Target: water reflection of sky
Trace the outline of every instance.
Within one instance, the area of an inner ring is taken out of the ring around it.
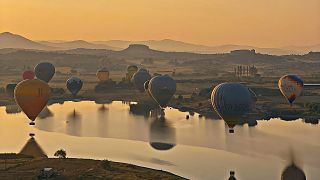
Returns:
[[[28,134],[34,131],[38,143],[42,146],[43,150],[51,157],[57,149],[66,148],[69,157],[77,157],[107,159],[127,162],[155,168],[168,170],[183,176],[199,179],[226,179],[230,170],[235,170],[238,179],[280,179],[280,175],[286,164],[292,149],[300,166],[304,169],[308,179],[317,179],[320,175],[320,161],[317,157],[320,152],[320,139],[319,125],[306,124],[299,120],[288,122],[278,120],[262,121],[255,127],[244,126],[235,128],[235,134],[229,134],[223,121],[200,118],[196,114],[188,120],[184,119],[188,113],[169,108],[165,109],[165,120],[156,120],[150,117],[140,116],[129,113],[129,106],[120,102],[102,105],[88,101],[84,102],[66,102],[62,104],[55,104],[48,107],[48,111],[52,115],[36,120],[36,127],[29,126],[26,117],[21,113],[7,114],[4,107],[0,107],[0,152],[18,152],[29,138]]]

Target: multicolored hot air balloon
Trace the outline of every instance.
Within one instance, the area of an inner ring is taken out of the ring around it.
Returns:
[[[77,94],[81,89],[83,85],[83,84],[82,80],[76,77],[72,77],[70,78],[66,81],[67,90],[68,89],[74,97],[75,96],[77,95]]]
[[[224,120],[230,129],[229,130],[230,134],[234,132],[233,127],[237,125],[242,117],[251,110],[254,105],[254,99],[252,98],[252,94],[246,86],[238,83],[223,83],[216,86],[213,90],[211,95],[211,99],[212,105],[215,110],[220,117]]]
[[[135,65],[129,65],[127,68],[126,79],[127,81],[131,81],[132,78],[134,74],[138,71],[138,67]]]
[[[150,94],[154,100],[160,107],[165,108],[172,97],[176,91],[176,82],[168,75],[159,75],[161,76],[156,76],[151,79],[148,85],[148,90]]]
[[[14,93],[15,100],[22,110],[32,122],[31,121],[30,125],[34,125],[35,123],[33,122],[42,110],[46,105],[49,99],[50,92],[50,88],[48,84],[42,81],[37,79],[32,79],[34,80],[25,80],[19,83],[16,87]]]
[[[150,80],[151,79],[151,75],[149,73],[146,69],[139,69],[133,76],[131,82],[132,80],[132,82],[136,88],[137,89],[141,92],[144,92],[145,90],[144,84],[145,82]]]
[[[39,79],[48,83],[51,80],[55,73],[55,69],[54,65],[51,65],[53,64],[46,62],[42,62],[44,63],[40,63],[37,65],[36,66],[34,70],[35,74],[37,78],[38,79]]]
[[[35,77],[35,73],[33,71],[29,70],[25,71],[24,71],[22,75],[23,79],[23,80],[30,79],[34,79]]]
[[[109,78],[109,71],[107,70],[108,69],[104,67],[104,68],[99,69],[96,74],[97,78],[101,81],[107,81]]]
[[[301,93],[303,89],[304,84],[302,79],[299,76],[295,75],[286,75],[282,77],[281,77],[278,83],[278,86],[282,94],[283,94],[290,104],[290,106]]]

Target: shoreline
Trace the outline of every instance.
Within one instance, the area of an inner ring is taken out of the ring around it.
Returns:
[[[302,103],[295,103],[293,108],[283,102],[273,102],[273,99],[283,99],[283,97],[259,97],[254,110],[245,116],[243,121],[240,121],[238,125],[242,125],[251,121],[264,120],[269,120],[273,118],[280,118],[283,120],[288,121],[302,119],[307,123],[318,124],[320,119],[320,113],[314,113],[307,110]],[[114,91],[103,93],[96,93],[91,91],[87,91],[74,98],[69,94],[65,93],[61,95],[52,94],[47,105],[51,105],[57,103],[62,104],[67,101],[93,101],[99,104],[107,104],[113,101],[118,101],[137,102],[142,105],[141,107],[137,106],[139,111],[148,111],[158,107],[149,96],[147,93],[139,93],[131,89],[118,89]],[[178,97],[173,97],[167,106],[177,109],[182,112],[189,112],[189,116],[197,112],[201,117],[205,117],[213,119],[221,119],[214,110],[209,99],[202,96],[193,96],[181,99]],[[2,106],[15,105],[13,98],[7,97],[0,101],[0,107]],[[252,127],[256,124],[251,122]]]
[[[177,175],[167,171],[145,167],[128,163],[105,160],[86,159],[80,158],[34,158],[29,156],[18,154],[5,154],[1,153],[0,156],[2,160],[6,159],[6,169],[3,168],[4,164],[3,165],[4,161],[1,161],[0,165],[1,167],[0,172],[0,176],[4,179],[11,179],[15,177],[23,177],[26,179],[32,179],[37,177],[41,174],[41,170],[45,168],[52,168],[53,175],[52,178],[65,179],[81,178],[100,179],[125,179],[131,177],[138,177],[144,179],[187,179],[187,178]]]

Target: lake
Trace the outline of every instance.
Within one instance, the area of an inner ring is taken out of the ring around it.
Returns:
[[[320,140],[319,125],[305,124],[303,120],[285,121],[279,119],[263,120],[258,121],[258,125],[250,127],[246,124],[242,126],[236,126],[234,134],[228,134],[228,128],[222,120],[217,120],[201,117],[196,113],[186,120],[186,116],[190,113],[171,108],[165,108],[165,120],[157,119],[152,115],[137,115],[130,111],[130,107],[128,102],[115,101],[109,104],[97,104],[93,101],[73,102],[69,101],[62,104],[54,104],[47,107],[35,122],[36,126],[29,126],[29,121],[23,113],[18,113],[14,106],[0,107],[0,152],[19,152],[24,145],[29,139],[29,133],[35,133],[35,139],[49,157],[53,157],[54,152],[61,148],[66,149],[68,157],[77,158],[104,159],[129,163],[152,168],[165,170],[187,178],[196,179],[227,179],[231,170],[235,171],[237,179],[253,180],[258,179],[262,180],[279,179],[283,170],[293,157],[297,163],[304,171],[308,180],[319,180],[320,172]]]

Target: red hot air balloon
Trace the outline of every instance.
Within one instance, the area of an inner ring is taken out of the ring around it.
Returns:
[[[33,71],[29,70],[25,71],[24,71],[22,75],[23,79],[23,80],[30,79],[28,80],[34,79],[35,75],[35,73]]]

